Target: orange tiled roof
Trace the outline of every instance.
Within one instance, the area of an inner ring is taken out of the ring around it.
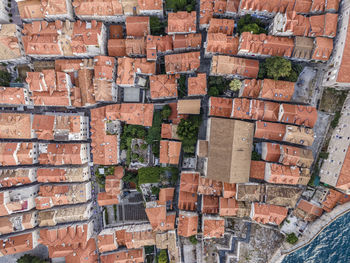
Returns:
[[[228,183],[224,182],[223,185],[223,196],[224,198],[228,198],[235,197],[236,195],[236,184],[232,183]]]
[[[21,214],[17,214],[13,216],[4,216],[0,217],[0,231],[1,235],[13,233],[19,231],[21,231],[31,229],[37,226],[36,217],[37,217],[37,213],[32,211],[25,213]]]
[[[161,188],[159,194],[159,199],[158,204],[161,205],[165,205],[170,204],[170,209],[172,209],[175,188],[171,187],[167,188]]]
[[[183,53],[177,54],[165,55],[165,66],[167,74],[182,73],[182,72],[195,71],[199,68],[200,64],[200,52],[191,52],[187,53]]]
[[[261,180],[264,180],[265,176],[265,165],[266,163],[262,161],[257,161],[253,160],[251,161],[250,172],[250,178]]]
[[[280,145],[279,144],[264,142],[262,145],[262,159],[266,160],[264,161],[274,162],[278,162],[280,157],[281,153]]]
[[[202,197],[202,213],[205,214],[215,214],[219,213],[219,198],[218,196],[204,195]]]
[[[171,51],[173,50],[173,39],[172,37],[168,35],[162,36],[156,36],[148,35],[146,38],[146,46],[147,60],[156,60],[157,58],[157,53]]]
[[[302,148],[285,145],[281,145],[281,153],[280,162],[286,165],[296,165],[300,167],[305,167],[309,168],[312,164],[314,159],[313,158],[312,152],[311,150]]]
[[[235,118],[244,119],[251,119],[251,101],[250,99],[240,98],[235,98],[234,100],[233,98],[233,103],[232,112],[231,116]]]
[[[279,103],[266,101],[256,100],[252,99],[251,102],[251,113],[252,119],[258,120],[273,121],[278,121],[280,104]]]
[[[120,203],[119,202],[118,196],[111,195],[105,192],[101,192],[99,193],[98,194],[97,201],[99,206],[115,205]]]
[[[214,97],[210,97],[209,100],[209,111],[208,115],[214,116],[227,117],[231,117],[233,103],[233,99]]]
[[[3,187],[10,187],[18,185],[27,184],[29,184],[36,181],[36,170],[31,168],[27,169],[5,169],[0,171],[0,186]]]
[[[315,205],[314,204],[303,199],[302,199],[297,206],[297,209],[299,209],[306,213],[301,216],[300,216],[301,214],[296,211],[297,215],[297,216],[301,217],[305,220],[308,221],[312,221],[316,218],[322,215],[323,211],[324,210],[320,207]]]
[[[30,103],[26,94],[28,93],[27,89],[23,88],[5,87],[0,87],[0,104],[7,105],[26,105]]]
[[[187,237],[189,237],[197,234],[198,222],[198,214],[196,213],[192,213],[188,212],[180,211],[179,216],[178,228],[177,228],[179,237],[180,236]]]
[[[163,1],[161,0],[138,0],[138,7],[140,11],[163,11]]]
[[[136,74],[134,73],[151,74],[155,74],[155,62],[147,62],[145,58],[134,58],[124,57],[122,58],[118,58],[118,65],[117,78],[116,83],[119,85],[131,86],[134,85],[135,76]]]
[[[295,83],[293,82],[285,81],[281,81],[269,79],[264,79],[262,83],[261,91],[259,97],[266,99],[274,100],[279,101],[290,101],[294,93],[295,87]]]
[[[239,44],[240,42],[239,49],[239,54],[242,53],[256,54],[274,56],[280,56],[291,57],[294,46],[294,42],[292,38],[274,36],[263,34],[253,34],[249,32],[243,32],[240,37]]]
[[[196,13],[195,11],[189,12],[183,11],[179,11],[181,12],[173,13],[168,13],[168,29],[167,27],[168,34],[179,33],[195,33],[196,31]]]
[[[126,24],[126,30],[127,36],[138,37],[144,37],[150,34],[150,18],[148,17],[134,16],[128,16],[130,17],[126,17],[125,26]]]
[[[152,225],[153,231],[164,231],[173,230],[175,226],[175,219],[176,215],[174,214],[169,214],[167,215],[165,206],[155,206],[157,207],[146,208],[145,211],[149,220],[151,225]]]
[[[219,206],[219,212],[220,216],[235,216],[237,215],[238,207],[238,203],[235,198],[226,198],[220,197]]]
[[[208,31],[208,33],[222,33],[228,35],[232,35],[235,25],[235,21],[232,19],[223,19],[212,18],[210,21]]]
[[[66,168],[39,168],[37,171],[37,178],[38,182],[45,183],[52,182],[50,183],[59,182],[79,182],[84,180],[85,179],[80,179],[85,177],[88,179],[89,175],[84,175],[84,173],[88,173],[88,171],[84,171],[84,168],[70,168],[72,169]]]
[[[189,77],[188,80],[188,96],[205,95],[207,94],[207,82],[206,73],[198,73],[196,77]]]
[[[19,165],[31,164],[35,163],[34,157],[35,159],[36,155],[35,154],[37,145],[33,143],[8,143],[2,142],[4,143],[0,143],[0,163],[2,166]]]
[[[208,33],[207,35],[206,48],[206,53],[218,54],[231,55],[236,55],[238,52],[239,43],[239,39],[238,37],[228,36],[222,33]]]
[[[37,240],[37,233],[38,232],[34,231],[33,232],[11,236],[7,238],[4,240],[0,240],[0,254],[3,256],[10,255],[18,253],[30,251],[36,247],[35,245]]]
[[[240,7],[240,9],[248,10],[252,12],[263,12],[272,13],[274,14],[279,12],[281,13],[285,13],[286,11],[290,11],[295,10],[296,12],[305,13],[309,13],[311,7],[312,1],[306,1],[308,2],[297,0],[289,0],[285,1],[273,0],[266,2],[261,3],[259,0],[241,0]]]
[[[204,237],[211,238],[219,238],[223,236],[225,232],[225,220],[220,218],[216,218],[206,217],[204,215],[203,220],[203,233]]]
[[[188,115],[180,114],[182,115],[178,114],[177,107],[177,102],[173,102],[175,103],[169,103],[168,105],[170,106],[171,110],[171,114],[168,118],[169,121],[172,121],[173,124],[179,124],[181,120],[181,119],[185,119],[189,116]]]
[[[73,164],[83,164],[89,161],[89,157],[88,150],[86,150],[89,144],[53,144],[51,143],[47,145],[47,152],[39,154],[39,163],[42,164],[61,165],[66,164],[64,165]]]
[[[280,107],[281,108],[280,112],[284,112],[279,115],[278,121],[289,123],[291,124],[302,125],[313,128],[312,127],[316,124],[318,114],[317,113],[317,109],[311,106],[298,105],[286,104],[281,104]]]
[[[160,145],[160,163],[169,164],[173,164],[177,165],[179,164],[181,148],[182,143],[180,142],[173,141],[161,140]]]
[[[131,263],[129,262],[136,263],[140,263],[144,262],[144,257],[145,257],[143,248],[140,249],[130,250],[117,251],[107,255],[101,255],[100,258],[102,263]]]
[[[258,73],[259,69],[259,60],[249,59],[219,55],[214,55],[212,59],[211,68],[211,75],[238,75],[243,77],[252,78],[257,78]]]
[[[251,219],[259,223],[280,225],[286,217],[288,212],[288,209],[284,207],[280,206],[266,204],[262,204],[254,203],[252,207],[252,214]]]
[[[322,203],[322,207],[326,212],[330,212],[337,204],[342,204],[350,201],[350,196],[343,193],[337,191],[333,189],[329,189],[328,191],[329,191],[325,199]]]
[[[344,47],[340,64],[340,68],[339,68],[336,81],[342,83],[346,83],[350,82],[350,74],[347,73],[350,71],[350,28],[348,25],[347,29],[346,36],[343,37],[346,37]],[[348,19],[347,23],[349,23],[350,22]]]
[[[109,28],[109,39],[122,39],[124,38],[123,31],[123,26],[121,25],[110,25]]]
[[[329,60],[333,50],[333,40],[329,38],[320,37],[316,37],[316,38],[314,42],[314,50],[312,55],[312,59],[317,60],[325,61]]]
[[[173,46],[174,50],[183,49],[199,49],[201,46],[201,42],[202,38],[200,33],[191,33],[189,34],[180,34],[182,35],[177,34],[173,36]]]
[[[49,16],[68,15],[69,11],[69,9],[68,2],[64,1],[52,0],[43,1],[39,0],[29,0],[24,1],[19,1],[18,4],[18,8],[21,19],[25,20],[26,19],[39,19],[41,20],[45,18],[43,17]]]
[[[122,57],[126,56],[126,42],[125,44],[126,39],[109,39],[108,42],[108,52],[109,56]]]
[[[162,123],[161,134],[161,138],[166,139],[179,139],[176,133],[177,129],[177,125],[175,124],[170,124]]]
[[[261,121],[257,121],[255,124],[255,132],[254,137],[268,140],[281,141],[282,141],[286,132],[286,125],[284,124],[278,123],[274,123]]]
[[[166,74],[162,75],[156,75],[150,76],[150,88],[151,98],[154,99],[171,98],[175,98],[178,96],[177,89],[177,83],[176,76],[174,75],[169,75]]]
[[[75,14],[78,16],[88,16],[86,17],[93,16],[115,16],[122,15],[124,14],[123,10],[123,6],[121,2],[117,1],[109,0],[88,0],[90,1],[82,0],[74,0],[73,5]]]
[[[268,168],[269,174],[267,175],[267,179],[266,181],[270,183],[281,184],[287,184],[294,185],[298,184],[298,183],[300,176],[300,171],[298,167],[293,166],[289,166],[271,163],[268,164]]]
[[[141,56],[146,55],[146,42],[144,38],[127,38],[125,41],[125,48],[127,56]]]
[[[28,114],[8,113],[0,113],[0,138],[7,139],[30,139],[33,137],[32,132],[32,123],[31,119],[32,115]]]
[[[184,210],[195,211],[197,207],[197,195],[198,194],[194,193],[183,191],[180,189],[179,195],[178,206],[179,209]]]
[[[198,192],[200,194],[206,195],[210,195],[221,196],[223,187],[222,182],[213,180],[208,178],[203,177],[199,177]]]
[[[349,174],[350,168],[350,146],[348,146],[347,152],[344,159],[343,163],[337,182],[336,187],[344,191],[348,191],[350,187],[350,178]]]
[[[195,172],[183,172],[181,173],[180,186],[180,191],[183,191],[193,193],[197,193],[199,184],[199,173]]]
[[[209,24],[210,21],[213,16],[214,10],[213,11],[214,5],[214,1],[212,0],[201,0],[200,3],[199,25],[204,25]]]

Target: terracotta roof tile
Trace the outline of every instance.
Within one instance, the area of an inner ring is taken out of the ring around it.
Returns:
[[[206,73],[198,73],[196,77],[189,77],[188,80],[188,96],[206,95],[207,93],[207,82]]]
[[[181,142],[169,141],[165,140],[161,140],[160,145],[160,163],[169,164],[173,164],[177,165],[179,164],[181,148]]]
[[[180,186],[180,191],[188,192],[193,193],[197,193],[198,189],[199,181],[199,173],[195,172],[183,172],[181,173]]]
[[[249,32],[243,32],[240,37],[239,44],[240,42],[238,54],[256,54],[274,56],[280,56],[291,57],[294,46],[294,42],[293,39],[285,37],[279,37],[263,34],[253,34]]]
[[[154,99],[175,98],[177,98],[178,95],[177,90],[177,83],[176,76],[174,75],[169,75],[163,74],[165,75],[156,75],[150,76],[150,88],[151,98]]]
[[[0,31],[0,60],[6,60],[19,59],[24,58],[24,53],[21,49],[21,44],[19,36],[20,35],[18,31],[16,31],[20,28],[15,24],[2,24]]]
[[[203,216],[203,234],[205,238],[219,238],[223,236],[225,232],[225,220],[221,218],[217,217],[219,218],[213,217],[215,218]]]
[[[333,40],[328,38],[320,37],[316,37],[315,41],[314,42],[315,47],[314,50],[312,57],[312,59],[316,60],[327,61],[330,57],[332,53],[333,49]]]
[[[212,59],[211,66],[211,71],[210,71],[212,75],[230,75],[228,76],[236,75],[249,78],[256,78],[258,74],[259,68],[259,61],[257,60],[240,58],[236,57],[232,57],[220,55],[214,55]]]
[[[141,12],[142,11],[163,11],[163,1],[161,0],[138,0],[138,6]]]
[[[126,250],[114,252],[110,254],[106,255],[101,255],[101,262],[104,263],[114,263],[118,262],[119,263],[127,263],[131,262],[136,263],[140,263],[144,262],[144,257],[145,257],[144,253],[144,249],[137,249],[133,250]],[[141,1],[143,0],[138,0]]]
[[[253,220],[259,223],[268,224],[280,225],[286,217],[288,213],[288,209],[284,207],[280,206],[264,204],[253,203],[251,216],[252,220]]]
[[[219,213],[219,198],[218,196],[204,195],[202,197],[202,213],[205,214],[215,214]]]
[[[182,210],[195,211],[197,208],[197,194],[180,190],[179,194],[178,207],[178,208]]]
[[[109,39],[122,39],[124,38],[123,31],[123,26],[121,25],[110,25],[109,28]]]
[[[178,140],[179,138],[177,134],[177,129],[178,125],[174,124],[168,124],[164,123],[162,124],[161,133],[161,138],[166,139],[174,139]]]
[[[161,188],[159,194],[159,199],[158,204],[161,205],[169,205],[169,208],[172,209],[175,188],[171,187],[167,188]]]
[[[303,199],[301,199],[294,213],[297,217],[301,218],[306,221],[314,221],[316,218],[321,216],[323,212],[323,209],[317,205],[314,204]]]
[[[174,50],[189,49],[199,49],[201,46],[202,35],[199,33],[191,33],[189,34],[184,34],[178,35],[180,34],[175,34],[173,37],[173,46]]]
[[[289,101],[291,100],[294,93],[295,88],[295,84],[294,82],[273,80],[271,79],[264,79],[262,82],[262,86],[260,94],[259,98],[260,97],[261,98],[279,101]]]
[[[166,206],[158,206],[154,207],[146,208],[145,211],[149,220],[151,225],[152,225],[153,231],[164,231],[173,230],[175,226],[175,214],[167,214],[166,210]]]
[[[198,214],[196,213],[181,211],[179,212],[178,231],[178,236],[189,237],[197,234],[198,222]]]
[[[168,34],[181,33],[195,33],[196,31],[196,13],[195,11],[189,12],[183,11],[179,11],[181,12],[173,13],[168,13],[168,29],[167,27]]]
[[[181,119],[185,119],[189,116],[185,115],[182,115],[178,114],[177,107],[177,102],[173,102],[175,103],[169,103],[168,105],[170,106],[171,110],[171,114],[168,118],[169,121],[172,121],[173,124],[179,124],[181,120]]]
[[[0,143],[0,164],[3,166],[18,165],[33,164],[37,162],[36,160],[37,156],[37,144],[33,143],[7,143],[4,142]]]
[[[325,199],[322,203],[322,207],[326,212],[330,212],[337,204],[342,204],[350,201],[350,196],[343,193],[337,191],[333,189],[329,189]]]
[[[222,182],[213,180],[208,178],[200,177],[199,176],[198,192],[199,194],[208,195],[221,196],[223,187]]]
[[[126,17],[125,26],[126,24],[126,30],[127,36],[138,37],[142,37],[146,36],[150,34],[150,18],[148,17],[134,16],[128,16],[130,17]]]
[[[315,108],[311,106],[297,105],[285,104],[281,104],[280,107],[280,114],[278,120],[279,121],[292,124],[307,126],[312,128],[315,124],[317,120],[317,116],[318,116],[316,108]]]
[[[199,68],[200,64],[200,52],[190,52],[188,53],[183,53],[177,54],[165,55],[165,67],[167,74],[181,73],[186,72],[190,72],[195,71]]]
[[[264,180],[265,176],[265,165],[266,163],[262,161],[256,161],[252,160],[251,162],[250,171],[250,178],[260,180]]]
[[[208,33],[207,35],[206,48],[206,53],[214,54],[233,55],[237,55],[238,51],[239,43],[239,39],[238,37],[228,36],[222,33]]]
[[[157,53],[171,51],[173,50],[173,39],[172,37],[168,35],[162,36],[156,36],[148,35],[146,38],[146,46],[147,60],[156,60],[157,58]]]
[[[0,104],[5,105],[26,105],[31,104],[28,93],[28,90],[24,88],[4,87],[0,87]]]
[[[222,33],[228,35],[232,35],[235,25],[235,21],[232,19],[223,19],[212,18],[210,21],[208,31],[208,33]]]
[[[238,207],[238,202],[233,198],[226,198],[220,197],[219,212],[220,216],[235,216],[237,215]]]
[[[73,5],[75,14],[78,16],[83,16],[81,17],[88,16],[86,17],[93,16],[115,16],[122,15],[124,14],[123,10],[123,6],[121,2],[117,1],[107,0],[100,1],[102,0],[91,0],[87,1],[81,0],[76,0],[72,3]]]
[[[3,256],[10,255],[22,252],[26,252],[31,250],[35,248],[37,243],[37,233],[38,232],[34,231],[33,232],[22,234],[17,235],[6,238],[6,240],[0,240],[0,248],[1,246],[0,252]]]
[[[281,153],[280,145],[279,144],[264,142],[262,144],[262,159],[266,161],[273,162],[278,162],[280,157]]]
[[[345,38],[345,43],[343,51],[342,56],[340,63],[340,68],[339,68],[337,76],[336,81],[342,83],[346,83],[350,82],[350,74],[347,73],[350,71],[350,27],[347,27],[347,30]],[[350,22],[349,19],[346,23],[348,24]]]
[[[209,111],[208,115],[222,117],[230,117],[232,112],[233,101],[232,99],[215,97],[210,97],[209,100]]]
[[[38,159],[40,164],[62,165],[77,164],[83,164],[89,161],[89,144],[54,144],[50,143],[45,146],[47,147],[46,152],[41,152]]]
[[[232,183],[228,183],[224,182],[223,185],[223,196],[224,198],[228,198],[235,197],[236,195],[236,184]]]
[[[32,129],[32,122],[31,118],[32,116],[28,114],[8,113],[0,113],[0,138],[7,139],[29,139],[33,138]]]
[[[265,122],[261,121],[257,121],[255,124],[255,132],[254,137],[257,138],[269,140],[279,141],[283,141],[283,139],[285,135],[287,126],[285,124],[277,123]]]

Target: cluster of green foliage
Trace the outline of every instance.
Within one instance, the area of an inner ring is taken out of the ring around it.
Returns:
[[[156,36],[165,35],[165,30],[167,26],[167,21],[161,21],[158,17],[154,16],[151,16],[150,19],[150,25],[151,35]]]
[[[182,74],[181,76],[180,74],[180,78],[177,80],[178,88],[178,96],[180,99],[186,96],[187,96],[187,91],[188,93],[186,82],[186,75]]]
[[[176,167],[143,167],[138,170],[137,179],[137,184],[139,185],[147,183],[157,183],[161,181],[161,176],[170,173],[170,178],[169,182],[174,185],[175,185],[178,179],[178,175],[179,171]],[[125,175],[122,180],[125,181]]]
[[[162,119],[162,115],[160,111],[155,111],[153,117],[153,121],[152,126],[148,131],[148,133],[146,137],[146,142],[151,145],[152,145],[152,150],[153,154],[157,157],[159,157],[159,153],[161,136],[161,129]]]
[[[251,160],[258,161],[262,160],[261,157],[261,155],[257,152],[254,150],[252,151]]]
[[[125,125],[121,137],[121,142],[120,146],[121,150],[125,150],[127,149],[131,146],[131,142],[133,138],[145,139],[147,132],[146,128],[140,125]]]
[[[107,226],[109,224],[108,213],[108,212],[106,208],[104,209],[105,217],[105,222]]]
[[[158,198],[159,196],[160,188],[155,186],[152,186],[151,190],[152,194],[157,196]]]
[[[286,236],[286,241],[291,244],[293,244],[297,243],[298,239],[298,237],[294,234],[296,233],[291,233]]]
[[[240,18],[237,24],[237,30],[239,34],[243,33],[244,32],[251,32],[254,34],[259,34],[263,33],[267,34],[267,32],[265,29],[265,25],[257,18],[252,17],[252,16],[248,14]]]
[[[170,262],[168,260],[167,251],[165,250],[161,250],[158,257],[158,263],[166,263]]]
[[[331,122],[331,124],[330,124],[333,129],[335,129],[337,126],[339,122],[341,116],[341,112],[339,111],[335,112],[335,114],[333,120]]]
[[[192,244],[195,245],[199,242],[198,241],[195,235],[194,235],[189,238],[189,239]]]
[[[169,10],[176,12],[181,11],[186,11],[190,12],[191,11],[195,11],[196,1],[197,0],[166,0],[166,9]]]
[[[100,187],[103,188],[104,188],[105,184],[105,180],[106,176],[115,174],[114,173],[115,166],[99,166],[95,172],[96,180]],[[100,169],[103,168],[104,170],[104,174],[100,174],[99,169]]]
[[[260,79],[269,78],[276,80],[283,80],[287,81],[296,82],[298,79],[298,77],[301,72],[303,68],[301,65],[293,63],[290,61],[282,57],[270,57],[265,60],[265,61],[260,63],[258,78]]]
[[[230,81],[220,76],[211,76],[209,77],[208,86],[208,95],[211,96],[216,96],[223,95],[225,91],[229,88]]]
[[[8,87],[10,83],[11,79],[11,74],[6,71],[0,70],[0,86],[3,86]]]
[[[161,112],[161,115],[163,120],[167,120],[170,116],[172,112],[172,109],[171,108],[167,103],[163,108]]]
[[[48,261],[42,259],[36,256],[30,255],[31,254],[26,254],[22,256],[17,260],[17,263],[47,263]]]
[[[177,134],[181,140],[182,142],[183,151],[187,154],[194,154],[197,141],[199,128],[202,120],[201,115],[192,115],[186,119],[182,119],[179,124],[177,130]]]
[[[319,157],[323,159],[328,159],[329,153],[327,152],[320,152]]]
[[[229,84],[230,90],[235,92],[240,90],[242,85],[241,81],[239,79],[236,79],[232,80]]]

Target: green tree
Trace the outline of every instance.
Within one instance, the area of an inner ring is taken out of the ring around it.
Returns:
[[[152,186],[151,190],[152,194],[158,196],[160,191],[159,187],[153,186]]]
[[[230,90],[235,91],[239,91],[241,87],[242,84],[240,80],[236,79],[235,79],[231,81],[229,85],[230,89]]]
[[[141,149],[142,150],[146,150],[148,148],[148,144],[144,143],[143,144],[142,143],[140,147]]]
[[[291,244],[293,244],[297,243],[298,239],[298,237],[294,234],[296,233],[291,233],[286,236],[286,241]]]
[[[151,35],[159,36],[160,35],[165,35],[165,29],[167,26],[167,22],[162,22],[159,18],[155,16],[151,16],[150,19],[150,25]]]
[[[26,254],[22,256],[17,260],[17,263],[45,263],[49,261],[46,261],[36,256],[31,255],[27,254]]]
[[[237,30],[239,34],[243,33],[244,32],[251,32],[254,34],[256,34],[267,33],[265,29],[265,26],[259,19],[255,18],[248,14],[240,18],[237,24]]]
[[[162,118],[163,120],[167,120],[171,114],[172,112],[171,108],[168,104],[164,106],[161,112]]]
[[[284,77],[288,77],[291,73],[292,69],[292,66],[290,61],[284,58],[280,57],[271,57],[266,59],[264,63],[264,67],[266,68],[266,73],[267,77],[272,78],[275,80],[277,80]]]
[[[191,120],[186,119],[182,119],[179,124],[177,130],[177,135],[181,138],[179,139],[189,138],[193,138],[197,137],[198,129],[198,127],[195,127],[192,122]]]
[[[166,250],[161,250],[159,254],[158,261],[158,263],[168,263],[168,259],[167,252]]]
[[[0,70],[0,86],[3,86],[8,87],[10,83],[11,79],[11,74],[6,71]]]
[[[195,245],[199,242],[198,241],[195,235],[194,235],[189,238],[189,239],[192,244]]]
[[[209,96],[215,96],[213,97],[218,96],[219,96],[219,90],[215,87],[210,87],[208,93]]]

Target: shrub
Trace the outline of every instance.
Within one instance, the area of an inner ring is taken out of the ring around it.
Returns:
[[[208,82],[209,89],[208,90],[208,95],[210,96],[214,96],[223,95],[225,91],[229,88],[229,85],[230,81],[220,76],[210,76]]]
[[[189,238],[189,239],[192,244],[195,245],[199,242],[198,241],[195,235],[194,235]]]
[[[22,256],[17,260],[17,263],[45,263],[49,261],[47,261],[42,259],[36,256],[30,255],[31,254],[26,254]]]
[[[150,25],[151,35],[159,36],[160,35],[165,35],[165,29],[167,26],[167,21],[162,22],[159,18],[155,16],[151,16],[150,19]]]
[[[239,91],[241,89],[241,85],[242,85],[241,81],[237,79],[235,79],[231,81],[229,85],[230,89],[230,90],[235,91]]]
[[[159,167],[143,167],[138,170],[138,183],[139,185],[147,183],[158,183],[160,180],[160,176],[163,171],[163,169]]]
[[[297,243],[298,239],[298,237],[294,234],[296,233],[291,233],[286,236],[286,241],[291,244],[293,244]]]
[[[161,138],[161,125],[162,121],[161,112],[159,111],[155,111],[157,112],[154,112],[152,127],[148,130],[148,133],[146,137],[146,141],[147,143],[152,145],[152,150],[154,155],[158,157],[159,157],[159,142]]]
[[[244,32],[251,32],[254,34],[258,34],[265,33],[266,35],[267,31],[265,30],[265,26],[259,19],[255,18],[248,14],[240,18],[237,24],[237,30],[239,34],[240,34]]]
[[[140,150],[145,150],[149,147],[148,146],[146,143],[142,143],[144,144],[141,144],[140,148],[142,149]]]
[[[158,258],[158,263],[167,263],[168,261],[167,251],[165,250],[161,250]]]
[[[261,160],[261,156],[258,152],[254,151],[253,151],[251,156],[251,160],[260,161]]]
[[[159,196],[160,189],[159,188],[159,187],[152,186],[151,191],[153,195]]]
[[[186,76],[187,75],[181,75],[179,79],[177,80],[178,88],[178,97],[181,98],[185,97],[187,94]]]
[[[140,157],[139,156],[137,153],[133,153],[132,155],[132,159],[135,160],[136,160]]]
[[[11,79],[11,75],[10,73],[6,71],[0,70],[0,86],[5,86],[5,87],[9,86]]]
[[[161,115],[163,120],[167,120],[171,114],[172,112],[171,108],[168,104],[164,106],[161,112]]]
[[[339,111],[337,111],[334,116],[333,120],[331,122],[331,124],[330,124],[333,129],[335,129],[337,126],[339,122],[339,120],[341,116],[341,112]]]
[[[105,216],[105,222],[107,226],[109,224],[108,213],[107,209],[104,210]]]
[[[328,159],[329,153],[327,152],[320,152],[319,157],[324,159]]]
[[[208,93],[209,96],[214,96],[212,97],[219,96],[219,90],[215,87],[210,87]]]
[[[141,155],[138,159],[139,162],[142,163],[144,162],[144,159]]]
[[[166,0],[166,9],[168,10],[172,10],[175,12],[181,11],[185,11],[190,12],[195,10],[196,2],[196,0]]]

